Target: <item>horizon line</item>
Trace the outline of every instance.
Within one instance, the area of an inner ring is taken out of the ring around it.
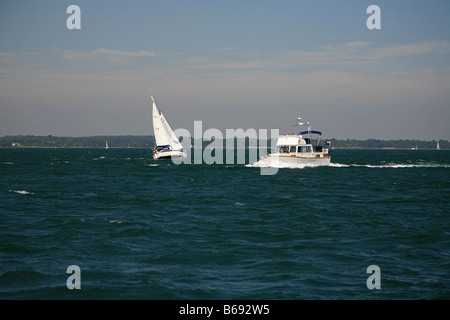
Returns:
[[[49,138],[47,137],[56,138],[89,138],[93,137],[97,138],[106,137],[154,137],[154,135],[145,135],[131,134],[109,135],[98,135],[76,136],[50,135],[44,135],[22,134],[16,134],[14,135],[6,135],[0,136],[0,139],[10,137],[32,137]],[[325,137],[320,139],[329,140],[344,140],[342,141],[351,140],[356,140],[365,141],[369,140],[388,141],[418,141],[429,142],[448,141],[447,139],[439,138],[440,139],[425,140],[410,138],[407,139],[403,138],[393,138],[389,139],[371,138],[362,139],[360,138],[327,138]],[[217,138],[214,140],[226,140],[226,138]],[[241,139],[243,138],[233,137],[236,139]],[[245,137],[246,140],[251,137]],[[255,140],[264,140],[258,138]],[[203,138],[198,140],[205,140]],[[280,135],[284,135],[281,132]],[[269,138],[265,140],[271,140]],[[211,139],[206,141],[212,141]]]

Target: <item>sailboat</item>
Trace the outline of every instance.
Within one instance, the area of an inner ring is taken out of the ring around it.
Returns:
[[[158,107],[152,94],[150,93],[153,105],[152,109],[153,119],[153,125],[155,141],[156,147],[155,145],[153,156],[154,159],[168,159],[185,158],[187,154],[183,151],[183,147],[174,133],[166,119],[161,111]]]
[[[108,149],[109,148],[108,143],[106,140],[105,149]]]

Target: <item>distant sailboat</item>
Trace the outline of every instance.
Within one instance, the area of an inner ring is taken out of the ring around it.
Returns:
[[[152,94],[151,93],[151,97],[153,104],[152,112],[153,116],[153,125],[155,141],[156,147],[155,145],[153,157],[155,159],[160,159],[185,158],[187,154],[183,152],[183,147],[174,133],[161,111],[158,107]]]
[[[109,148],[108,143],[106,140],[105,149],[108,149]]]
[[[437,141],[437,144],[436,149],[439,150],[440,148],[439,141]]]

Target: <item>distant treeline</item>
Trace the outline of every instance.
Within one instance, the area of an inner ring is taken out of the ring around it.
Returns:
[[[141,147],[153,147],[154,143],[154,136],[100,136],[78,137],[58,137],[49,135],[47,136],[35,136],[27,135],[23,136],[19,135],[20,136],[8,136],[0,137],[0,147],[44,147],[67,148],[105,148],[106,144],[110,147],[116,147],[125,148],[130,147],[134,148]]]
[[[67,137],[45,136],[17,135],[15,136],[8,136],[0,137],[0,147],[37,147],[74,148],[104,148],[107,142],[109,147],[114,148],[150,148],[154,146],[154,136],[137,136],[133,135],[117,136],[101,136],[79,137]],[[358,148],[386,148],[409,149],[413,148],[424,149],[435,149],[437,145],[437,140],[428,141],[418,140],[384,140],[372,139],[362,140],[348,139],[344,140],[330,139],[321,139],[322,142],[327,141],[331,141],[332,148],[341,148],[345,149]],[[440,149],[450,149],[450,142],[446,140],[439,140]],[[203,141],[203,146],[208,146],[211,142],[207,141]],[[270,146],[270,142],[266,145]],[[248,140],[246,144],[248,147]]]
[[[360,140],[350,139],[342,140],[330,139],[332,147],[337,148],[342,148],[346,149],[355,148],[371,148],[378,149],[383,148],[406,149],[416,148],[421,149],[436,149],[438,140],[427,141],[419,140],[402,140],[384,140],[374,139]],[[450,141],[440,139],[439,142],[439,147],[442,149],[446,149],[450,148]]]

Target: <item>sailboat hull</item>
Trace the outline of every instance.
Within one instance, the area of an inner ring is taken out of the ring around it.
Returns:
[[[186,153],[182,152],[184,151],[179,151],[172,150],[168,151],[164,151],[156,152],[152,155],[155,160],[160,159],[171,159],[186,158]]]

